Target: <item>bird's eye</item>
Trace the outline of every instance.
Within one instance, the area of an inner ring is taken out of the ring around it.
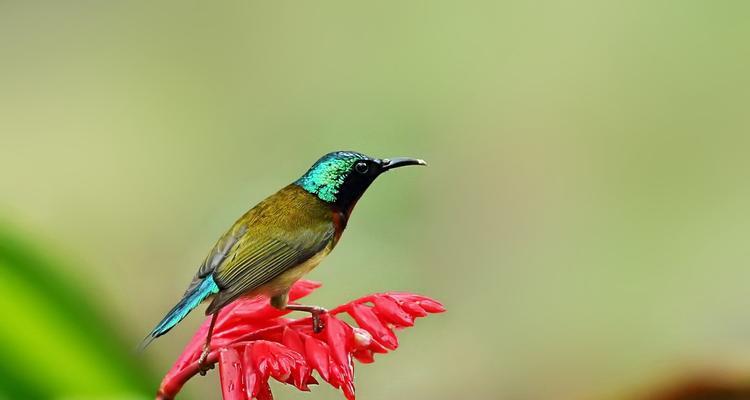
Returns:
[[[363,174],[367,173],[369,169],[369,166],[364,162],[359,162],[355,164],[355,169],[358,173]]]

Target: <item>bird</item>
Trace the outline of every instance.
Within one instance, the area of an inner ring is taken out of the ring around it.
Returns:
[[[313,331],[320,332],[324,327],[320,316],[327,311],[323,307],[288,303],[288,293],[294,283],[318,265],[337,245],[357,202],[374,180],[387,171],[406,166],[427,166],[423,159],[401,157],[377,159],[355,151],[335,151],[322,156],[298,179],[262,201],[241,216],[215,244],[199,267],[183,296],[144,339],[139,347],[142,350],[155,339],[167,333],[204,301],[211,300],[204,314],[212,316],[207,336],[199,362],[201,374],[205,374],[209,366],[204,365],[210,350],[210,343],[214,325],[221,309],[239,298],[265,296],[273,307],[280,310],[309,312],[312,317]]]

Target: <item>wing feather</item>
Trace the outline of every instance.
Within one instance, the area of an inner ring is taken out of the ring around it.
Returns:
[[[254,237],[251,230],[236,243],[232,250],[233,254],[217,267],[213,277],[221,290],[206,311],[208,315],[239,297],[269,282],[287,270],[301,264],[325,248],[333,238],[335,229],[331,223],[326,228],[315,234],[300,235],[293,241],[284,240],[278,237]]]
[[[189,293],[203,282],[204,278],[215,271],[224,261],[229,256],[230,252],[235,246],[247,231],[247,227],[243,225],[237,224],[220,238],[211,250],[202,264],[201,264],[192,281],[185,293]]]

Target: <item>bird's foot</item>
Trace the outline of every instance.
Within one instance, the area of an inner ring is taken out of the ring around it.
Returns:
[[[206,363],[210,350],[209,346],[204,346],[203,350],[199,359],[198,358],[199,370],[199,374],[204,377],[208,371],[214,368],[214,364],[208,364]]]
[[[302,305],[294,304],[289,304],[284,307],[288,310],[295,311],[301,311],[310,313],[312,318],[312,325],[314,333],[320,333],[324,329],[325,325],[321,318],[321,315],[327,314],[328,310],[327,309],[317,306]]]
[[[319,333],[325,328],[325,324],[321,318],[321,316],[327,313],[328,311],[327,309],[320,307],[314,306],[310,312],[312,317],[313,331],[315,333]]]

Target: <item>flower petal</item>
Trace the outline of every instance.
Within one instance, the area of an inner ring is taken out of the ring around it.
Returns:
[[[440,313],[445,311],[445,307],[439,302],[431,298],[424,296],[415,294],[399,292],[388,292],[387,294],[399,301],[409,302],[416,303],[421,306],[424,310],[430,313]]]
[[[330,363],[329,368],[329,378],[328,383],[332,386],[337,389],[341,387],[342,382],[344,382],[346,378],[345,377],[345,372],[335,363]]]
[[[357,350],[352,354],[354,358],[358,360],[360,363],[367,364],[374,362],[374,355],[372,351],[368,349],[364,348],[363,349],[359,349]]]
[[[270,318],[274,318],[284,314],[284,313],[272,307],[266,297],[256,296],[258,297],[243,297],[236,300],[223,308],[220,312],[220,319],[222,314],[229,314],[232,316],[225,321],[228,324],[236,323],[239,317],[242,321],[255,320],[262,320]]]
[[[283,362],[286,358],[284,351],[287,349],[283,345],[266,341],[257,341],[252,344],[253,360],[257,368],[262,371],[266,370],[269,375],[274,378],[283,382],[290,377],[291,369],[287,362]]]
[[[388,349],[379,342],[377,340],[373,340],[368,348],[368,350],[370,350],[374,353],[384,354],[388,352]]]
[[[267,382],[268,377],[259,375],[254,366],[252,347],[251,345],[246,345],[242,355],[242,361],[245,372],[245,391],[247,400],[256,398],[258,393],[259,393],[264,382]]]
[[[342,384],[341,388],[343,392],[345,397],[349,400],[355,400],[355,388],[352,379],[348,379]]]
[[[238,351],[232,348],[225,348],[220,350],[219,355],[219,370],[222,389],[222,395],[224,400],[245,400],[245,389],[242,377],[242,368]]]
[[[293,368],[292,375],[288,381],[301,390],[309,391],[307,383],[311,370],[307,365],[301,355],[305,354],[305,347],[299,334],[294,330],[286,326],[284,329],[282,336],[282,342],[285,346],[299,354],[302,362],[298,363],[297,362]]]
[[[293,370],[292,374],[287,382],[292,384],[299,389],[305,391],[309,391],[308,383],[309,384],[318,382],[310,382],[311,377],[310,375],[311,371],[310,367],[307,366],[307,364],[298,364]]]
[[[401,307],[411,315],[416,318],[419,317],[424,317],[429,314],[418,304],[413,302],[401,302]]]
[[[347,324],[336,318],[327,314],[324,317],[326,327],[324,331],[328,345],[331,351],[331,356],[336,363],[343,366],[348,364],[348,357],[350,345],[353,341],[353,333],[351,328]]]
[[[420,300],[418,304],[425,310],[431,313],[441,313],[446,311],[445,307],[440,303],[432,299],[426,298],[424,300]]]
[[[414,322],[413,317],[402,309],[395,301],[388,297],[384,296],[378,296],[373,301],[375,309],[382,318],[398,327],[404,327],[413,326]]]
[[[295,301],[308,295],[318,288],[323,285],[319,282],[309,280],[301,279],[296,282],[292,287],[289,293],[289,301]]]
[[[315,369],[321,376],[324,380],[329,381],[329,350],[327,345],[321,341],[309,336],[305,336],[305,348],[306,358],[311,367]]]
[[[282,343],[289,348],[301,354],[305,354],[305,348],[301,338],[299,334],[288,326],[287,325],[284,329],[282,336]]]
[[[261,382],[260,383],[260,387],[258,392],[256,396],[257,400],[273,400],[273,395],[271,391],[270,387],[267,381],[263,381]]]
[[[373,338],[379,342],[388,349],[393,350],[398,347],[398,341],[394,333],[389,328],[384,325],[370,307],[360,304],[352,304],[349,311],[350,315],[354,318],[358,325],[372,334]]]

